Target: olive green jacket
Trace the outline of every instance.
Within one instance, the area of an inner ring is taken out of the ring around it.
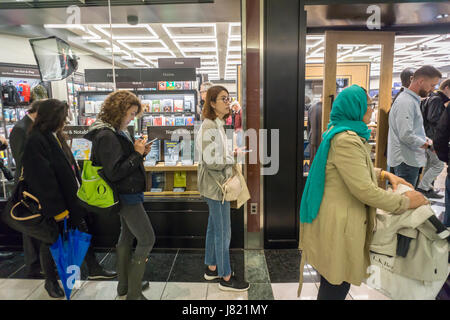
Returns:
[[[223,193],[218,184],[219,183],[222,185],[226,180],[232,176],[233,172],[234,157],[228,147],[228,144],[223,126],[225,123],[217,118],[216,120],[205,119],[203,122],[196,139],[196,146],[200,156],[197,179],[198,187],[201,196],[211,199],[223,201]]]
[[[353,131],[346,131],[336,135],[331,142],[326,168],[324,193],[321,205],[316,219],[311,223],[304,223],[300,225],[300,248],[302,252],[302,259],[300,269],[300,283],[298,293],[300,297],[303,279],[303,269],[306,261],[332,284],[337,285],[344,281],[356,285],[360,285],[362,281],[368,277],[367,269],[370,264],[369,249],[376,223],[376,207],[394,213],[403,213],[409,206],[409,199],[401,195],[395,194],[378,187],[378,181],[381,170],[374,168],[370,156],[370,145]]]

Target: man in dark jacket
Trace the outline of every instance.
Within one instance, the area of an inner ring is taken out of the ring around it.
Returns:
[[[7,148],[8,144],[6,138],[2,136],[0,136],[0,150],[3,150]],[[12,257],[13,255],[12,253],[8,252],[5,253],[1,252],[0,253],[0,259],[8,259]]]
[[[425,131],[427,136],[428,137],[433,140],[435,135],[436,127],[445,109],[445,105],[450,99],[450,78],[441,83],[440,88],[437,92],[433,92],[421,105]],[[442,171],[444,168],[444,163],[440,161],[433,149],[427,149],[427,162],[422,179],[417,189],[419,191],[429,198],[442,198],[443,196],[439,195],[434,191],[432,183]]]
[[[30,129],[31,128],[36,117],[39,104],[39,101],[35,101],[29,109],[27,114],[21,120],[16,123],[11,132],[10,137],[10,145],[13,157],[16,165],[15,178],[15,182],[16,184],[21,174],[22,166],[22,160],[26,138]],[[40,241],[22,233],[25,267],[27,278],[40,278],[40,262],[39,255]]]
[[[447,174],[445,192],[445,210],[444,223],[446,227],[450,227],[450,160],[450,149],[449,145],[450,141],[450,107],[449,109],[450,102],[447,101],[446,107],[438,123],[435,131],[435,135],[433,140],[433,144],[438,157],[441,161],[446,162],[449,166],[447,170]]]

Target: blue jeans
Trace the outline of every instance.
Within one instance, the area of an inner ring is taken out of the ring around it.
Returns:
[[[444,219],[444,223],[446,227],[450,227],[450,175],[448,174],[446,179],[445,194],[445,208]]]
[[[418,167],[413,167],[406,164],[402,162],[400,165],[392,168],[394,172],[395,175],[400,177],[402,178],[414,186],[414,189],[417,185],[417,183],[419,176],[420,168]]]
[[[230,202],[225,201],[223,205],[221,201],[205,198],[209,208],[209,216],[206,236],[205,255],[205,264],[209,266],[217,266],[218,276],[221,277],[225,277],[231,274],[231,270],[229,249],[231,237]]]

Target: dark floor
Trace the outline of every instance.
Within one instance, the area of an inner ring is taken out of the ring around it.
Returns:
[[[166,249],[154,249],[150,255],[146,271],[144,276],[145,280],[159,282],[195,282],[202,281],[204,270],[204,250]],[[255,282],[266,283],[285,283],[298,282],[299,276],[300,252],[295,250],[247,250],[248,256],[251,256],[248,264],[253,264],[257,273],[248,275],[254,278]],[[0,259],[0,278],[23,279],[27,279],[24,263],[24,257],[22,252],[13,252],[13,257],[6,259]],[[245,254],[243,249],[234,249],[230,250],[232,270],[239,276],[243,276],[246,272],[245,267]],[[116,254],[114,250],[107,252],[97,252],[96,255],[98,260],[104,268],[115,270],[116,258]],[[82,280],[87,279],[87,269],[83,265],[81,276]],[[314,282],[314,279],[309,274],[305,274],[305,282]]]

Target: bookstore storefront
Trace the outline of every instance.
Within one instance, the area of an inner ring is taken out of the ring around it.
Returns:
[[[156,248],[204,248],[209,206],[200,196],[197,186],[197,164],[194,148],[194,130],[199,126],[203,96],[201,92],[203,82],[210,82],[227,88],[233,101],[241,107],[235,111],[244,114],[245,106],[242,102],[241,64],[241,1],[220,0],[203,3],[188,1],[184,4],[138,5],[127,5],[100,5],[93,6],[76,1],[71,5],[61,2],[36,1],[32,3],[3,3],[0,12],[0,82],[2,89],[0,134],[8,139],[14,125],[26,115],[33,92],[39,90],[47,97],[67,101],[70,108],[68,122],[64,130],[69,139],[68,143],[80,165],[90,157],[91,142],[82,138],[96,118],[107,95],[115,89],[125,89],[134,92],[142,102],[143,113],[132,121],[128,129],[134,137],[146,136],[148,140],[156,139],[144,162],[147,185],[144,205],[156,233]],[[119,216],[92,214],[90,231],[93,235],[93,245],[100,248],[111,248],[116,244],[120,230]],[[77,63],[77,69],[63,80],[53,80],[51,70],[43,70],[45,64],[39,55],[39,49],[47,46],[65,50],[62,56]],[[232,210],[232,248],[244,248],[244,206]],[[21,247],[21,235],[0,223],[0,247]],[[2,209],[15,183],[2,176]],[[8,149],[0,153],[5,165],[14,174],[15,163],[11,153]],[[182,139],[174,140],[174,132],[181,132]],[[231,129],[235,127],[231,120],[229,124]]]

